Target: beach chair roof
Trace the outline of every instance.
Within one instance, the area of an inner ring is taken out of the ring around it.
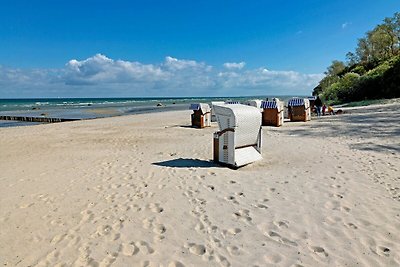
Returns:
[[[203,114],[209,112],[210,112],[211,109],[209,105],[205,103],[193,103],[195,104],[191,104],[189,108],[191,110],[198,110],[202,111]]]
[[[304,106],[308,107],[309,105],[309,101],[308,99],[300,98],[293,98],[288,101],[288,106]]]
[[[261,104],[261,108],[264,109],[277,109],[277,110],[279,113],[282,109],[283,111],[283,102],[278,100],[276,101],[263,101]]]
[[[229,100],[224,103],[226,104],[240,104],[240,102],[238,101]]]
[[[220,130],[222,131],[228,128],[233,128],[235,131],[236,140],[235,143],[236,146],[242,146],[256,143],[257,141],[259,130],[261,126],[261,114],[259,108],[254,107],[245,105],[227,104],[223,105],[214,106],[216,115]]]

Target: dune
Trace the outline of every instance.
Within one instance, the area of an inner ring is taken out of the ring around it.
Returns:
[[[0,263],[4,266],[265,266],[400,266],[400,103],[345,109],[344,115],[327,116],[307,122],[285,123],[282,128],[263,127],[263,160],[235,170],[212,163],[212,133],[218,129],[216,124],[209,128],[197,129],[189,127],[191,111],[175,111],[24,127],[0,128]]]

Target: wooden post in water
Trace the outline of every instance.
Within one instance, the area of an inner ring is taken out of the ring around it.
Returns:
[[[39,122],[46,123],[52,123],[63,122],[81,120],[79,119],[74,119],[58,118],[38,117],[19,116],[1,115],[0,116],[0,120],[19,121]]]

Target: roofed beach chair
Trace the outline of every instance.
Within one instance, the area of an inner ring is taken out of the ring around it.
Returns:
[[[224,104],[226,105],[218,105],[214,106],[217,119],[219,125],[220,131],[214,133],[214,161],[237,168],[262,159],[261,152],[261,141],[262,137],[261,118],[261,114],[258,108],[244,105]]]
[[[272,101],[263,101],[261,105],[262,110],[263,108],[262,117],[262,125],[265,126],[274,126],[278,127],[283,125],[284,119],[284,103],[275,97]]]
[[[288,109],[289,117],[290,121],[309,121],[311,118],[311,114],[310,103],[308,99],[302,98],[293,98],[288,101]]]
[[[225,104],[225,102],[223,101],[212,101],[211,104],[211,122],[215,122],[217,121],[216,118],[214,110],[214,106],[217,105]]]
[[[255,107],[260,109],[260,111],[261,111],[260,107],[261,109],[262,100],[256,99],[253,100],[247,100],[245,103],[246,105]]]
[[[209,105],[205,103],[198,103],[194,104],[191,104],[189,109],[194,111],[191,115],[191,122],[192,126],[200,128],[209,127],[211,126],[211,110]]]

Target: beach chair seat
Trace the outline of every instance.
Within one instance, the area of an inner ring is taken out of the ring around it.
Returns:
[[[261,141],[262,137],[261,118],[261,114],[258,108],[244,105],[225,104],[223,105],[214,105],[215,112],[220,130],[214,134],[214,161],[237,168],[262,159],[261,152]]]
[[[191,125],[194,127],[200,128],[209,127],[211,126],[211,110],[209,105],[204,103],[194,103],[196,104],[191,104],[189,109],[194,111],[191,115]]]

